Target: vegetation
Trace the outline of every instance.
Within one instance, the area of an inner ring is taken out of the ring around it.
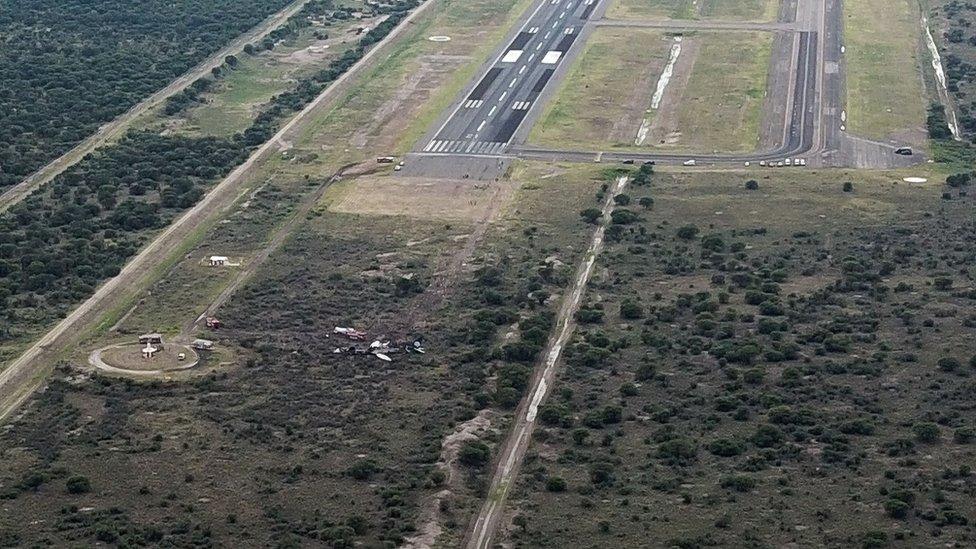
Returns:
[[[605,311],[596,322],[580,322],[543,417],[512,504],[525,515],[527,528],[508,533],[513,546],[638,546],[645,539],[667,539],[682,547],[733,546],[907,546],[968,544],[976,511],[971,497],[976,481],[968,465],[976,435],[976,415],[969,403],[976,378],[969,341],[975,328],[972,257],[976,251],[970,171],[951,174],[945,184],[913,189],[860,178],[845,190],[842,180],[823,181],[823,174],[788,182],[765,177],[756,193],[724,174],[702,176],[655,174],[648,186],[630,188],[631,202],[653,196],[654,213],[630,222],[606,245],[580,311]],[[886,204],[882,214],[871,214],[855,204],[867,200]],[[550,490],[549,478],[565,479],[566,492]],[[747,518],[774,508],[776,517],[756,522]],[[830,217],[801,213],[809,210],[831,212]]]
[[[287,0],[186,0],[148,3],[129,0],[106,0],[95,4],[82,0],[15,1],[6,2],[0,13],[0,36],[4,36],[0,60],[0,159],[0,188],[12,185],[93,133],[99,126],[117,116],[283,6]]]
[[[303,83],[293,92],[277,96],[246,131],[229,139],[172,136],[146,131],[133,131],[119,142],[96,151],[0,216],[0,296],[7,322],[0,326],[0,344],[27,339],[37,329],[64,315],[71,306],[92,293],[100,281],[117,274],[127,259],[136,253],[152,232],[168,224],[179,213],[192,206],[216,180],[244,161],[251,151],[272,136],[285,116],[301,108],[364,55],[366,49],[391,31],[407,12],[397,11],[361,37],[358,46]],[[415,4],[411,1],[394,8],[403,11]]]

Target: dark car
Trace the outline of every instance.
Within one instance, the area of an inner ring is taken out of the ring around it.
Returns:
[[[895,150],[895,154],[907,156],[909,156],[913,155],[913,151],[911,147],[900,147]]]

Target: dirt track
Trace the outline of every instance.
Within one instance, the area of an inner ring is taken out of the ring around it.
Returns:
[[[602,221],[594,233],[592,240],[577,271],[574,283],[564,298],[556,318],[555,329],[543,354],[545,358],[537,366],[533,374],[527,398],[523,399],[516,412],[516,420],[496,459],[488,494],[464,542],[464,546],[469,549],[486,549],[492,546],[491,542],[504,512],[507,496],[516,479],[534,430],[537,411],[547,395],[555,380],[559,358],[575,326],[574,316],[579,307],[597,257],[602,250],[604,234],[615,206],[613,198],[624,190],[628,178],[621,177],[607,197],[602,210]]]
[[[280,144],[294,138],[303,128],[303,123],[308,116],[327,105],[347,91],[356,77],[374,64],[379,56],[410,27],[412,22],[426,11],[437,0],[426,0],[384,39],[377,44],[358,62],[287,123],[268,141],[201,199],[201,201],[162,232],[136,256],[130,260],[118,275],[102,284],[95,293],[4,369],[0,374],[0,422],[5,419],[38,388],[42,386],[58,357],[74,343],[97,326],[105,313],[123,305],[154,279],[158,267],[180,250],[185,241],[194,237],[197,232],[216,222],[237,200],[252,170],[270,155],[278,151]]]
[[[164,101],[172,95],[181,91],[197,79],[210,73],[212,68],[221,64],[227,55],[236,54],[248,43],[259,40],[276,28],[301,9],[308,0],[296,0],[233,41],[169,84],[137,104],[115,119],[103,125],[93,134],[61,156],[55,159],[17,184],[0,194],[0,213],[27,197],[35,190],[50,181],[102,145],[121,136],[136,119]]]

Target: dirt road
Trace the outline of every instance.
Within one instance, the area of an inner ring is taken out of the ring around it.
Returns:
[[[285,22],[302,8],[309,0],[296,0],[268,18],[246,33],[239,36],[227,45],[175,80],[134,106],[118,117],[102,126],[93,134],[61,156],[55,159],[17,184],[0,194],[0,213],[27,197],[36,189],[50,181],[100,146],[123,135],[135,120],[174,94],[180,92],[200,77],[208,75],[213,67],[219,66],[227,55],[236,54],[248,43],[258,41]]]
[[[575,326],[574,316],[579,307],[597,258],[603,247],[605,231],[615,204],[613,197],[622,192],[628,181],[626,177],[621,177],[607,197],[603,207],[601,223],[594,233],[592,240],[576,273],[575,281],[569,292],[564,298],[556,319],[556,331],[551,337],[545,351],[544,359],[537,367],[533,375],[528,398],[523,399],[516,412],[516,421],[495,462],[495,467],[487,497],[466,537],[464,546],[469,549],[486,549],[491,546],[492,539],[502,518],[508,493],[516,478],[533,433],[538,409],[550,390],[557,372],[556,364]]]
[[[264,160],[278,151],[282,143],[295,139],[303,129],[307,117],[341,97],[350,87],[357,76],[369,69],[392,44],[411,27],[412,22],[438,0],[426,0],[358,62],[287,123],[267,142],[218,184],[193,207],[162,232],[136,256],[129,261],[119,274],[101,285],[96,292],[0,373],[0,422],[5,419],[37,389],[41,386],[57,360],[70,346],[96,327],[106,313],[123,305],[159,276],[158,268],[180,252],[185,241],[191,239],[220,219],[237,200],[252,170]]]

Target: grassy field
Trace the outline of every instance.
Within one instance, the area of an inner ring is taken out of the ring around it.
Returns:
[[[902,173],[838,171],[759,175],[754,172],[658,173],[649,187],[633,187],[627,192],[632,203],[649,195],[655,202],[650,210],[632,207],[638,217],[611,233],[583,302],[591,313],[579,326],[549,400],[540,410],[540,422],[508,513],[522,518],[507,532],[511,546],[559,547],[651,546],[660,547],[875,547],[964,546],[972,543],[973,475],[963,464],[972,461],[976,416],[967,396],[974,387],[971,305],[976,274],[965,258],[974,251],[973,197],[951,189],[945,201],[941,183],[903,184]],[[757,178],[757,190],[744,187],[748,178]]]
[[[361,153],[367,141],[381,148],[384,154],[401,154],[411,149],[469,81],[514,22],[530,4],[530,0],[474,1],[446,0],[433,16],[417,22],[411,34],[331,111],[320,117],[305,133],[296,146],[319,155],[323,161],[332,162],[341,157],[353,160],[367,158]],[[447,42],[434,42],[427,39],[434,35],[445,35],[453,38]],[[321,168],[321,161],[308,165],[303,173]]]
[[[776,17],[778,3],[773,0],[611,0],[612,4],[607,12],[607,17],[614,19],[707,19],[757,21],[773,21]]]
[[[926,101],[920,72],[918,8],[916,4],[907,0],[862,0],[844,3],[845,24],[847,103],[848,128],[852,133],[874,139],[884,139],[894,135],[924,132]]]
[[[249,127],[260,108],[275,95],[293,88],[299,79],[327,66],[329,62],[357,43],[355,28],[370,24],[371,20],[352,20],[331,23],[327,25],[304,29],[271,51],[263,51],[254,55],[240,54],[238,66],[231,70],[225,70],[212,91],[205,93],[203,102],[188,109],[175,118],[179,130],[190,135],[228,136],[244,130]],[[329,34],[329,39],[317,39],[314,33]]]
[[[758,32],[696,33],[685,36],[682,55],[693,56],[690,77],[684,90],[676,72],[665,95],[673,94],[678,105],[672,116],[662,110],[646,113],[673,41],[663,33],[645,30],[601,28],[591,36],[583,53],[576,61],[554,100],[548,105],[529,137],[530,143],[561,148],[607,148],[640,150],[649,147],[685,152],[750,151],[756,149],[772,41],[771,34]],[[633,143],[645,115],[661,127],[662,139],[650,139],[640,148]]]
[[[531,143],[562,147],[631,146],[643,112],[649,105],[653,87],[667,60],[672,41],[661,32],[632,29],[602,28],[592,34],[553,101],[548,104],[528,138]]]
[[[682,93],[680,106],[672,129],[680,133],[677,143],[665,146],[682,150],[712,152],[753,151],[758,146],[760,121],[772,46],[772,36],[768,33],[700,33],[701,46],[686,88]]]

